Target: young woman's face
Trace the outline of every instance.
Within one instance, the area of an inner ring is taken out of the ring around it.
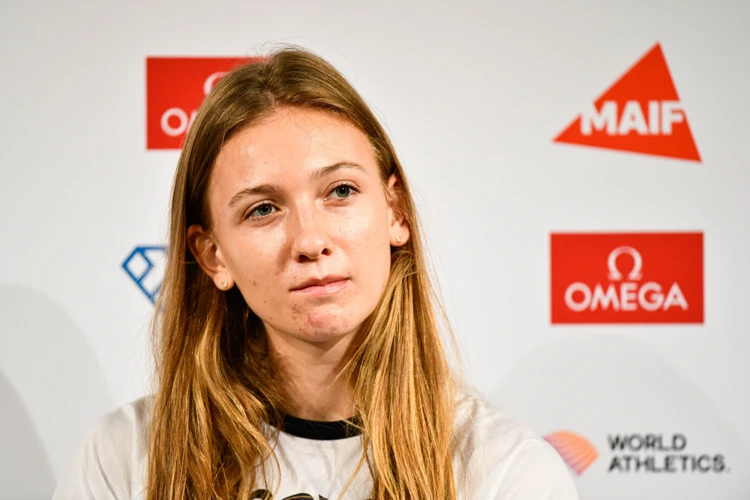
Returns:
[[[335,115],[315,110],[282,108],[270,117],[236,134],[223,146],[213,168],[208,195],[215,232],[207,233],[193,225],[188,234],[195,252],[206,252],[202,264],[218,286],[227,281],[227,289],[235,283],[249,306],[265,324],[268,333],[290,335],[301,340],[322,341],[355,331],[375,308],[384,290],[390,271],[390,246],[404,244],[408,238],[408,229],[395,210],[395,198],[386,194],[397,180],[394,176],[384,185],[369,141],[356,127]]]

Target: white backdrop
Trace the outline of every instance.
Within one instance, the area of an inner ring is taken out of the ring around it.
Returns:
[[[148,327],[153,305],[121,266],[136,247],[164,244],[168,202],[178,151],[146,149],[146,58],[156,56],[253,56],[276,42],[302,44],[327,58],[347,76],[376,111],[391,134],[418,197],[432,257],[449,314],[461,345],[467,377],[487,398],[559,445],[563,430],[580,435],[599,456],[575,480],[582,499],[750,499],[750,345],[746,305],[750,300],[750,200],[749,141],[750,81],[750,6],[746,1],[566,2],[347,2],[327,0],[316,2],[97,2],[4,2],[0,6],[1,66],[0,207],[3,235],[0,251],[0,479],[0,499],[47,498],[85,432],[101,414],[148,391],[149,378]],[[704,321],[687,324],[551,324],[550,234],[569,232],[690,232],[703,234]],[[700,162],[556,143],[552,140],[659,42],[700,156]],[[610,440],[652,434],[679,450],[611,450]],[[625,454],[655,461],[650,470],[624,471]],[[669,454],[690,455],[675,472],[658,472]],[[725,467],[699,470],[718,454]]]

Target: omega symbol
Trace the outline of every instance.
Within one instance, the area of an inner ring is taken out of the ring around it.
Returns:
[[[629,246],[622,246],[615,249],[609,254],[608,261],[608,267],[609,271],[608,278],[613,281],[619,281],[623,279],[623,275],[619,270],[616,262],[618,257],[623,254],[630,254],[635,262],[632,269],[628,275],[628,280],[633,281],[640,280],[642,276],[641,272],[643,261],[641,254],[634,248]]]

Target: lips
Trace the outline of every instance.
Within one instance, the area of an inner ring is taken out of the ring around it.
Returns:
[[[320,278],[312,278],[303,282],[292,289],[291,292],[307,293],[315,295],[324,295],[337,292],[346,286],[349,281],[349,278],[343,276],[331,275]]]
[[[345,280],[346,278],[342,276],[338,276],[330,274],[332,275],[324,276],[321,278],[311,278],[303,282],[299,285],[293,288],[292,287],[292,291],[302,290],[309,287],[314,286],[320,286],[337,281]]]

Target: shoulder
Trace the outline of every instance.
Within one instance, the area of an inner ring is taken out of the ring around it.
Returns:
[[[106,414],[99,419],[89,433],[87,440],[94,444],[100,444],[104,443],[118,445],[117,449],[138,447],[143,442],[141,438],[145,439],[150,421],[152,397],[146,396],[125,404]]]
[[[150,421],[151,395],[128,403],[99,418],[83,440],[75,454],[66,472],[61,478],[54,493],[53,500],[113,498],[120,499],[141,498],[143,476],[147,459],[148,441],[148,426]]]
[[[574,500],[578,498],[570,473],[558,453],[529,427],[476,395],[466,392],[461,394],[457,403],[454,434],[456,476],[458,488],[469,493],[461,498],[469,499],[560,500]]]

